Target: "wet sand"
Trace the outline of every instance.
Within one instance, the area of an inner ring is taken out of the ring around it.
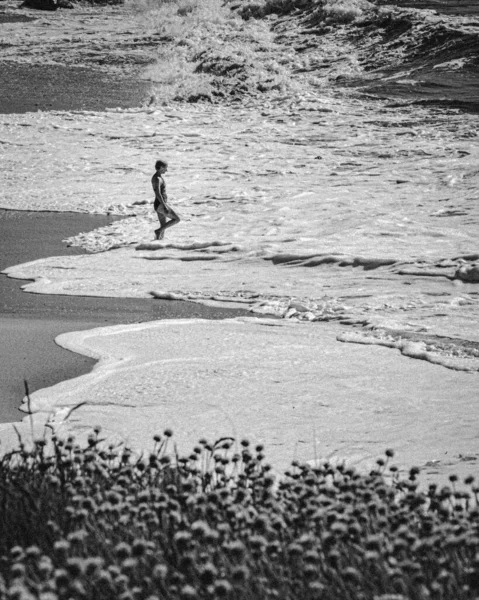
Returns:
[[[1,375],[0,380],[0,422],[17,421],[25,416],[18,409],[24,395],[24,380],[27,380],[31,392],[89,372],[97,361],[61,348],[53,342],[57,335],[67,332],[84,330],[102,326],[132,323],[173,318],[198,317],[211,319],[228,317],[247,313],[243,311],[216,309],[191,303],[156,300],[37,295],[23,292],[20,288],[26,283],[0,274],[0,329],[2,337],[0,352]],[[62,213],[0,210],[0,271],[9,266],[49,256],[82,254],[86,252],[79,247],[68,247],[61,240],[67,237],[115,222],[119,217],[73,213]]]
[[[130,108],[139,106],[150,98],[150,82],[142,81],[132,73],[109,73],[101,68],[101,59],[97,64],[87,67],[73,63],[68,65],[51,63],[52,54],[44,47],[42,60],[36,63],[31,61],[17,62],[6,54],[0,58],[0,114],[8,114],[56,110],[103,110],[107,108]],[[44,19],[49,26],[59,17],[47,12],[24,8],[20,13],[4,12],[1,9],[18,10],[5,3],[0,9],[0,24],[6,27],[11,24],[19,23],[23,24]],[[45,56],[49,56],[49,62],[45,64]],[[13,44],[4,44],[4,50]],[[5,29],[4,36],[9,36]]]
[[[0,112],[4,114],[54,110],[101,110],[105,108],[127,108],[141,105],[148,95],[149,84],[140,82],[136,79],[123,77],[114,77],[93,69],[59,65],[46,65],[0,62],[0,79],[2,83],[0,90]],[[25,81],[28,81],[28,94],[25,94]]]

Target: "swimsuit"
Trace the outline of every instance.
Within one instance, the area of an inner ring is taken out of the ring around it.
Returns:
[[[172,209],[165,203],[163,203],[159,201],[155,198],[154,207],[154,209],[157,214],[162,215],[166,217],[175,218],[175,216],[172,212]]]
[[[159,181],[159,189],[160,195],[163,199],[163,202],[159,201],[155,195],[154,208],[155,212],[161,215],[171,218],[175,218],[175,214],[172,214],[172,209],[168,206],[167,202],[166,186],[164,181],[162,177],[158,177]]]

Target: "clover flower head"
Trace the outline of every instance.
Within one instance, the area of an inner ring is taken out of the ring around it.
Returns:
[[[221,579],[216,581],[214,585],[214,592],[217,598],[225,598],[229,596],[233,589],[230,583],[225,579]]]
[[[210,585],[214,583],[216,579],[218,572],[216,568],[212,562],[207,562],[203,567],[199,573],[199,579],[203,585]]]
[[[118,559],[123,560],[131,556],[132,552],[130,545],[124,542],[120,542],[115,548],[115,553],[118,558]]]

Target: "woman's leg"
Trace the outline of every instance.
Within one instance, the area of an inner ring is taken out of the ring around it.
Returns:
[[[161,235],[160,239],[162,239],[164,235],[164,231],[168,228],[180,222],[180,218],[176,212],[172,209],[170,208],[167,216],[171,219],[168,222],[162,223],[161,231],[160,235]]]
[[[166,218],[163,214],[157,212],[157,214],[160,224],[160,228],[156,229],[155,232],[156,239],[163,239],[164,235],[164,229],[167,223]]]

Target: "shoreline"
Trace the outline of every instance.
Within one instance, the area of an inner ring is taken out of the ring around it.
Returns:
[[[247,437],[253,443],[263,443],[276,470],[286,469],[292,460],[311,461],[316,457],[347,463],[361,469],[372,469],[377,458],[388,446],[396,450],[398,467],[405,470],[412,464],[421,467],[423,482],[445,480],[450,473],[466,476],[477,463],[478,455],[474,452],[475,426],[470,418],[475,388],[475,380],[465,373],[449,373],[441,367],[392,355],[385,348],[337,344],[338,323],[327,323],[304,326],[283,320],[232,318],[221,322],[202,319],[159,321],[108,327],[62,335],[58,342],[64,347],[99,359],[97,367],[74,383],[67,381],[31,395],[32,414],[17,427],[23,438],[40,437],[51,430],[62,436],[72,435],[82,444],[94,427],[100,426],[111,443],[123,443],[139,454],[153,435],[167,427],[173,430],[180,454],[190,448],[202,437],[213,440],[223,437]],[[13,428],[0,424],[0,434],[4,449],[15,447],[17,438]],[[295,356],[302,359],[291,361],[291,348],[295,348]]]
[[[31,392],[86,374],[95,366],[96,360],[72,352],[59,347],[54,340],[59,334],[99,327],[160,319],[197,317],[210,318],[224,318],[246,312],[229,309],[220,310],[191,303],[151,299],[103,298],[30,294],[20,289],[28,282],[0,275],[0,326],[5,340],[0,349],[0,362],[3,366],[0,390],[2,401],[0,408],[0,423],[20,420],[24,415],[18,408],[24,396],[24,378],[28,381]],[[119,220],[117,217],[76,213],[38,213],[0,210],[0,272],[12,264],[21,264],[47,256],[87,254],[82,248],[65,246],[61,239],[89,227],[94,228]],[[24,245],[21,230],[28,239],[33,241],[31,245]]]
[[[311,439],[321,441],[320,454],[361,461],[390,447],[398,448],[405,462],[421,464],[432,476],[467,467],[464,456],[474,462],[474,379],[468,374],[426,362],[427,352],[454,358],[465,344],[440,347],[422,339],[424,332],[462,341],[479,317],[477,286],[454,276],[461,271],[475,274],[476,235],[477,146],[469,134],[476,131],[476,115],[369,99],[350,91],[340,82],[354,74],[359,50],[342,28],[320,36],[284,23],[285,43],[271,46],[273,54],[311,42],[291,75],[297,84],[314,75],[313,86],[270,102],[259,95],[236,107],[179,105],[94,113],[35,113],[4,118],[2,139],[9,147],[4,202],[24,207],[131,213],[139,218],[71,241],[98,249],[116,249],[88,256],[57,257],[9,270],[42,296],[23,294],[38,306],[50,299],[57,307],[65,295],[79,302],[89,292],[94,306],[112,296],[134,297],[235,298],[269,310],[277,306],[286,319],[274,322],[228,320],[220,324],[202,320],[148,322],[144,327],[129,325],[66,334],[67,345],[86,339],[93,344],[90,356],[116,356],[118,360],[107,365],[105,361],[80,381],[67,381],[33,394],[34,420],[42,433],[45,420],[53,409],[62,432],[71,429],[80,436],[99,421],[110,435],[144,443],[157,427],[171,426],[179,436],[235,434],[260,437],[286,458],[315,456]],[[165,244],[151,241],[150,185],[146,176],[152,159],[159,151],[171,161],[171,187],[183,224]],[[335,319],[349,328],[363,328],[367,338],[340,340],[338,323],[298,322]],[[407,332],[413,352],[401,354],[389,331]],[[396,49],[385,44],[383,64],[388,65]],[[195,309],[181,301],[177,305],[189,318]],[[339,63],[323,64],[341,46]],[[67,420],[72,407],[88,403]],[[167,300],[165,310],[171,315],[175,305]],[[474,366],[479,353],[465,357]],[[21,170],[25,163],[30,170],[27,180]],[[156,299],[144,305],[160,307]],[[28,433],[29,417],[21,427]],[[93,389],[83,386],[94,379]]]

